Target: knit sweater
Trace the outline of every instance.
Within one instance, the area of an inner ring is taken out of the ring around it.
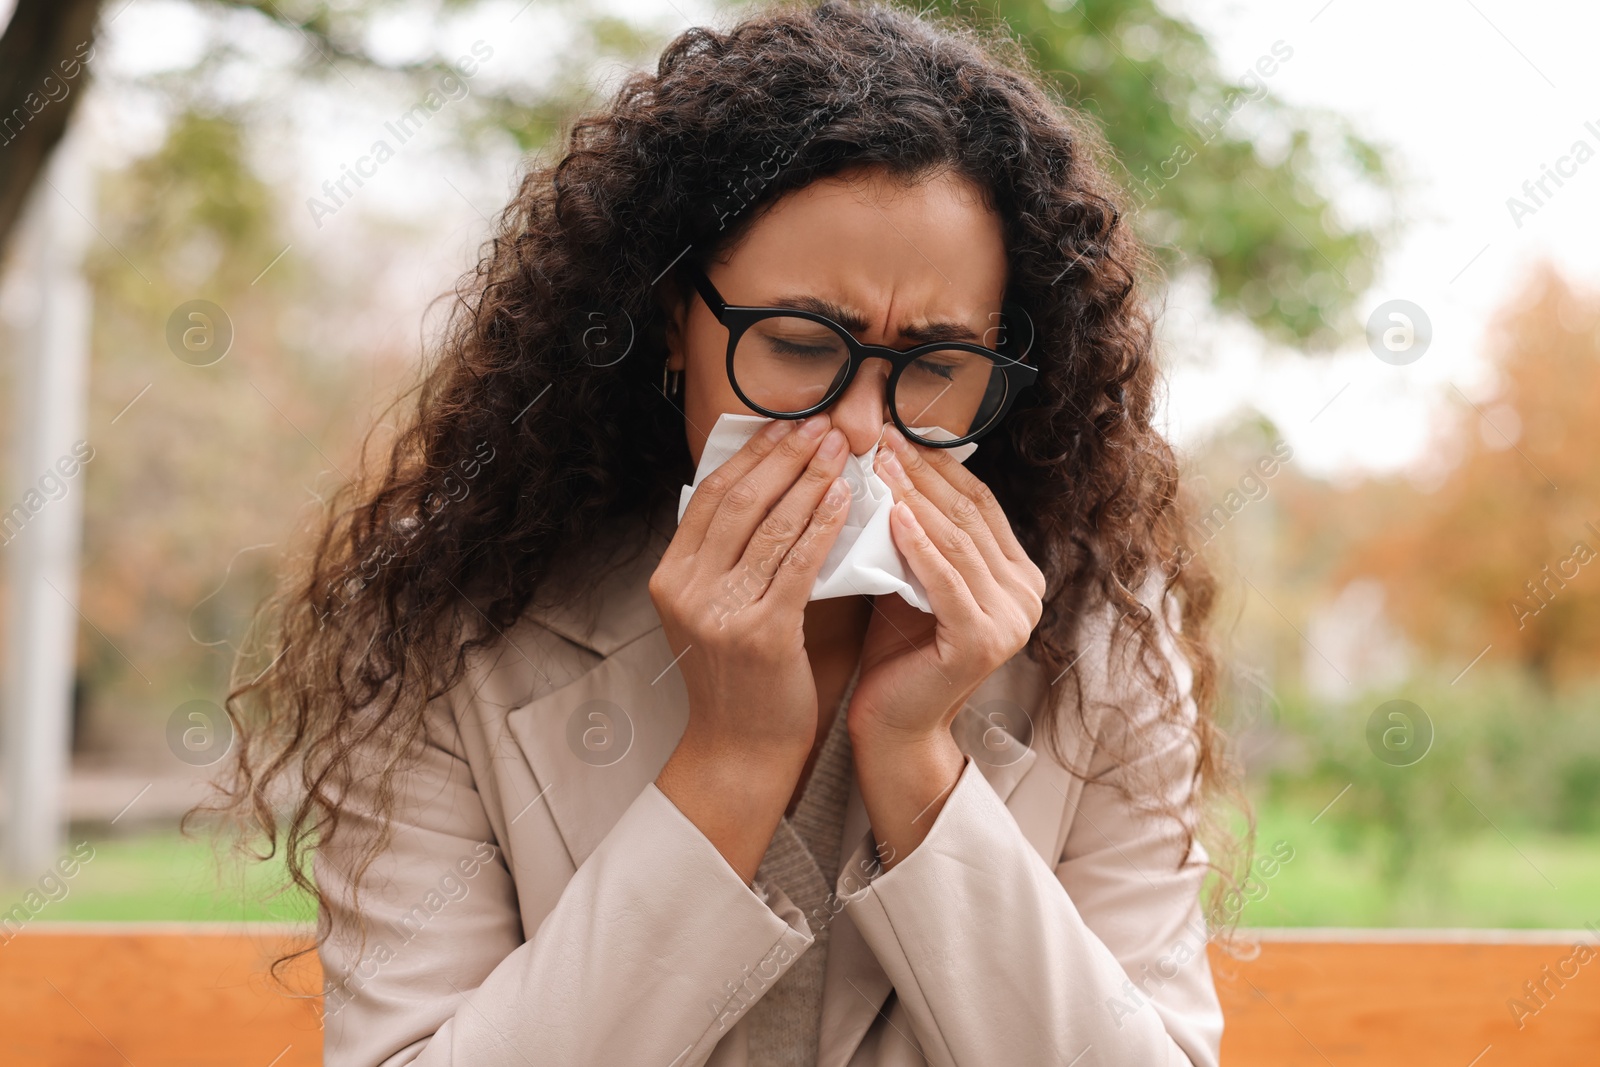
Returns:
[[[829,905],[838,876],[842,826],[853,770],[846,712],[859,675],[859,662],[840,701],[832,724],[792,817],[783,816],[755,876],[757,889],[773,885],[780,887],[806,916],[814,941],[746,1013],[749,1067],[814,1067],[818,1056],[823,983],[830,929],[828,919],[836,912]]]

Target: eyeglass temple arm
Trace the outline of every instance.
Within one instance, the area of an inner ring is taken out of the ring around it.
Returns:
[[[680,268],[683,273],[687,274],[711,311],[720,319],[727,305],[698,264],[686,259],[681,262]]]

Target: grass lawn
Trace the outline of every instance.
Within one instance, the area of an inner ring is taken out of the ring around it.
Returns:
[[[1600,838],[1508,831],[1509,839],[1490,829],[1419,859],[1416,871],[1397,887],[1384,886],[1380,871],[1379,844],[1372,836],[1354,843],[1344,843],[1327,823],[1312,823],[1316,810],[1258,809],[1257,855],[1269,854],[1277,841],[1287,842],[1295,854],[1270,878],[1262,879],[1266,892],[1241,910],[1241,924],[1253,926],[1581,928],[1586,922],[1600,923]]]
[[[1270,854],[1275,842],[1285,841],[1295,852],[1271,877],[1261,879],[1266,894],[1243,908],[1241,923],[1248,926],[1461,927],[1579,928],[1589,922],[1600,923],[1600,838],[1511,832],[1512,842],[1489,830],[1419,864],[1419,871],[1395,890],[1381,884],[1376,841],[1341,842],[1329,823],[1311,823],[1317,812],[1264,807],[1258,811],[1258,856]],[[283,880],[281,861],[251,865],[242,876],[236,867],[220,878],[208,843],[181,838],[174,830],[153,830],[134,835],[93,841],[94,855],[67,884],[67,896],[44,905],[33,921],[309,921],[314,914],[308,898],[298,891],[264,899]],[[38,884],[0,884],[0,911],[9,910]]]
[[[32,921],[310,921],[315,915],[309,896],[296,890],[267,900],[272,891],[285,880],[281,857],[265,863],[252,863],[242,870],[235,861],[220,871],[211,846],[204,840],[187,840],[171,828],[91,841],[94,856],[66,881],[67,896],[47,902]],[[12,909],[31,889],[47,897],[37,883],[0,883],[0,909]],[[67,853],[83,838],[72,836]]]

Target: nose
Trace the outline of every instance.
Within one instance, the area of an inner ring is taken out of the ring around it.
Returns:
[[[869,358],[860,367],[846,390],[826,410],[835,426],[845,433],[851,454],[859,456],[880,441],[884,425],[893,422],[887,403],[887,381],[892,368],[887,359]]]

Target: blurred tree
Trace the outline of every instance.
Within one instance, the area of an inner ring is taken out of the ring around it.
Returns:
[[[291,76],[295,81],[363,92],[414,94],[452,72],[451,57],[437,51],[396,60],[374,43],[375,31],[404,5],[408,16],[430,25],[420,39],[439,42],[441,29],[485,3],[481,0],[460,0],[402,5],[389,0],[352,0],[338,4],[315,0],[189,0],[202,20],[205,45],[193,63],[112,83],[111,92],[155,89],[172,115],[191,110],[213,113],[224,99],[238,112],[281,95],[280,82],[271,78],[239,79],[238,64],[270,65],[264,56],[293,53]],[[19,0],[0,40],[0,148],[0,253],[5,249],[27,196],[67,126],[92,72],[104,73],[93,52],[104,15],[107,24],[121,16],[129,0]],[[491,132],[511,135],[524,150],[544,145],[583,88],[597,60],[610,56],[637,62],[659,44],[660,34],[611,14],[589,10],[585,0],[541,0],[543,10],[562,9],[576,40],[540,75],[480,88],[452,108],[452,129],[468,138]],[[239,99],[241,85],[259,84],[258,100]]]
[[[1394,179],[1381,151],[1331,113],[1289,106],[1268,88],[1271,79],[1294,55],[1293,41],[1264,42],[1259,58],[1236,79],[1219,74],[1215,52],[1197,28],[1148,0],[936,0],[935,11],[981,21],[1002,20],[1025,42],[1067,100],[1081,105],[1101,122],[1124,167],[1136,224],[1154,242],[1165,267],[1205,273],[1218,308],[1241,314],[1272,339],[1319,350],[1354,335],[1357,324],[1348,312],[1369,284],[1389,217],[1368,226],[1344,222],[1329,200],[1333,182],[1366,183],[1369,192],[1391,192]],[[266,30],[297,46],[296,76],[330,85],[349,71],[412,88],[450,72],[447,56],[437,53],[396,62],[372,47],[373,30],[396,6],[384,0],[357,0],[337,5],[311,0],[191,0],[216,26],[195,64],[142,77],[180,111],[224,98],[215,79],[240,57],[235,42]],[[70,92],[50,107],[51,91],[93,36],[95,5],[85,0],[22,0],[0,43],[0,64],[0,115],[15,115],[21,150],[0,155],[0,248],[80,94]],[[659,33],[561,0],[546,0],[545,7],[562,6],[580,36],[553,73],[475,92],[453,122],[462,134],[505,131],[525,150],[545,145],[601,55],[639,62],[661,44]],[[416,5],[411,15],[441,23],[478,5],[479,0],[455,0],[441,5]]]
[[[0,252],[19,218],[26,197],[64,133],[82,93],[78,91],[87,80],[87,64],[92,55],[99,0],[18,0],[4,32],[0,37],[0,146],[6,149],[0,153]]]
[[[1289,106],[1269,89],[1272,79],[1295,58],[1295,40],[1263,41],[1252,64],[1233,78],[1221,72],[1215,50],[1195,26],[1152,0],[938,0],[931,6],[970,19],[1002,18],[1025,43],[1066,99],[1096,117],[1125,169],[1136,227],[1153,243],[1165,268],[1203,273],[1219,309],[1241,315],[1271,339],[1315,351],[1359,335],[1361,326],[1349,312],[1372,281],[1381,244],[1394,230],[1395,175],[1383,149],[1356,134],[1345,119],[1324,110]],[[1330,198],[1335,187],[1349,199],[1380,206],[1371,223],[1347,222]]]
[[[126,0],[84,4],[83,35],[61,10],[23,0],[0,41],[0,99],[23,109],[1,105],[0,198],[15,214],[48,157],[46,118],[63,128],[94,67],[98,92],[143,116],[148,103],[166,124],[156,149],[124,168],[98,176],[97,224],[104,241],[93,245],[85,269],[94,290],[90,422],[94,459],[87,469],[81,608],[94,624],[81,629],[79,679],[84,713],[72,740],[78,752],[171,767],[159,725],[181,701],[222,694],[250,611],[278,572],[290,529],[313,515],[335,481],[354,473],[361,432],[417,363],[411,346],[378,337],[365,319],[378,309],[372,282],[416,243],[400,220],[352,220],[337,244],[288,255],[290,199],[258,171],[280,143],[322,119],[320,107],[357,109],[392,100],[403,110],[452,73],[449,28],[484,4],[471,0],[430,3],[193,0],[187,5],[202,44],[192,61],[135,73],[104,65],[103,29],[124,12]],[[606,56],[637,61],[664,36],[563,0],[548,0],[542,8],[567,8],[572,45],[532,74],[508,70],[497,85],[482,77],[429,124],[462,159],[481,158],[488,142],[528,151],[544,144]],[[199,296],[222,308],[232,327],[233,347],[213,366],[190,366],[168,350],[166,331],[174,309]],[[379,49],[385,22],[406,15],[423,28],[417,50],[398,60],[392,44]],[[58,52],[82,59],[71,72],[43,59]],[[13,219],[0,218],[1,244]]]
[[[1555,696],[1541,690],[1515,664],[1478,663],[1468,682],[1451,686],[1452,671],[1407,683],[1405,695],[1429,716],[1433,726],[1427,748],[1400,758],[1380,758],[1371,741],[1369,719],[1395,693],[1387,688],[1354,692],[1344,699],[1319,701],[1289,686],[1277,706],[1281,745],[1265,772],[1265,798],[1334,828],[1338,845],[1353,855],[1366,852],[1389,889],[1378,923],[1436,925],[1436,906],[1451,895],[1464,842],[1478,836],[1501,848],[1500,830],[1519,841],[1529,832],[1593,833],[1600,794],[1600,722],[1593,713],[1600,691],[1592,681]],[[1503,852],[1507,864],[1529,864],[1542,877],[1548,872],[1509,848]]]
[[[1442,662],[1464,667],[1488,647],[1493,658],[1522,664],[1548,689],[1594,674],[1600,665],[1600,467],[1595,464],[1600,442],[1600,294],[1578,290],[1546,263],[1496,318],[1493,355],[1503,377],[1496,397],[1476,404],[1463,395],[1429,462],[1448,471],[1436,489],[1423,493],[1402,478],[1373,480],[1350,490],[1301,499],[1296,521],[1308,544],[1333,515],[1355,543],[1328,575],[1333,587],[1361,574],[1379,578],[1389,591],[1390,610],[1416,643]]]
[[[186,113],[177,117],[158,151],[99,181],[100,228],[109,242],[93,246],[86,269],[95,293],[90,439],[95,448],[86,502],[82,608],[108,640],[85,628],[81,644],[88,697],[85,729],[73,739],[81,750],[117,751],[126,761],[142,747],[161,758],[160,734],[129,728],[195,697],[223,692],[242,621],[269,584],[276,559],[262,550],[286,531],[295,503],[312,499],[302,487],[326,462],[294,429],[301,427],[345,463],[350,441],[327,432],[329,418],[355,420],[365,414],[352,363],[320,364],[278,322],[286,306],[316,306],[317,270],[292,258],[256,279],[282,247],[274,193],[245,163],[246,133],[231,119]],[[168,348],[166,325],[175,308],[200,295],[221,308],[233,336],[224,358],[204,367],[181,361]]]

